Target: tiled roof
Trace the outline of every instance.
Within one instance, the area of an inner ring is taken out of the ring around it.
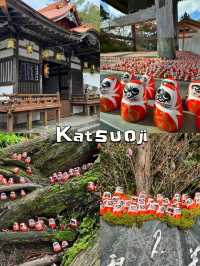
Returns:
[[[64,16],[70,11],[75,12],[77,12],[76,7],[74,4],[68,3],[64,0],[60,0],[62,1],[58,1],[55,3],[50,4],[47,6],[38,10],[38,12],[50,19],[52,20],[56,20],[63,17]]]

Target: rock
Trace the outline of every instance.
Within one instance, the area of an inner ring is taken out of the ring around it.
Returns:
[[[152,265],[159,266],[163,265],[168,266],[184,266],[188,265],[192,262],[190,250],[191,248],[193,253],[199,245],[200,247],[200,236],[199,232],[200,224],[200,218],[192,229],[185,231],[169,227],[164,223],[157,221],[148,222],[143,225],[142,228],[129,228],[122,226],[112,226],[101,220],[101,266],[108,266],[111,261],[110,255],[115,254],[119,258],[124,257],[125,259],[123,266],[150,266]],[[157,238],[153,237],[156,232],[159,234],[159,229],[161,232],[161,241]],[[157,239],[158,243],[156,250],[159,253],[151,254],[155,245]],[[200,253],[197,252],[198,259],[200,260]],[[151,258],[152,254],[153,258]]]
[[[86,250],[86,251],[81,252],[75,259],[70,266],[78,266],[82,265],[93,266],[100,266],[99,248],[99,243],[97,240],[94,245]]]

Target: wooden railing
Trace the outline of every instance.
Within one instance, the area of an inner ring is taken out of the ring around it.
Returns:
[[[0,112],[11,112],[9,113],[16,112],[30,111],[48,109],[60,108],[60,98],[58,94],[0,94]]]

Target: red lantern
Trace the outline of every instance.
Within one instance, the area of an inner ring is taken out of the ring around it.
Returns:
[[[14,232],[18,232],[20,229],[19,223],[15,222],[13,225],[13,230]]]
[[[22,197],[24,197],[28,194],[26,194],[25,190],[22,189],[20,193],[21,198]]]
[[[90,192],[96,192],[96,184],[95,186],[94,182],[89,182],[87,186],[87,191]]]
[[[12,200],[16,200],[17,197],[15,192],[13,191],[11,192],[10,193],[10,199]]]
[[[29,219],[28,224],[30,229],[35,229],[35,227],[36,223],[34,219]]]
[[[56,253],[58,253],[62,251],[61,245],[57,242],[54,242],[53,245],[53,251]]]
[[[103,112],[110,112],[115,111],[115,110],[120,108],[121,101],[123,92],[124,85],[120,82],[119,82],[117,78],[113,76],[111,76],[104,79],[101,84],[100,93],[100,111]]]
[[[28,232],[28,228],[26,224],[25,223],[21,223],[20,226],[20,231],[23,232]]]
[[[50,220],[49,218],[49,227],[53,230],[57,229],[56,228],[56,224],[55,219],[51,218]]]
[[[145,90],[143,85],[140,80],[135,80],[125,85],[121,106],[121,115],[123,119],[129,122],[136,122],[144,119],[145,116],[147,111],[146,104],[144,97]]]

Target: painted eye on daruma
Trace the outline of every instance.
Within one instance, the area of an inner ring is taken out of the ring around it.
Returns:
[[[111,83],[108,81],[102,83],[102,88],[107,88],[111,86]]]
[[[192,89],[197,92],[200,93],[200,86],[196,85],[195,85],[191,87],[193,88]]]

